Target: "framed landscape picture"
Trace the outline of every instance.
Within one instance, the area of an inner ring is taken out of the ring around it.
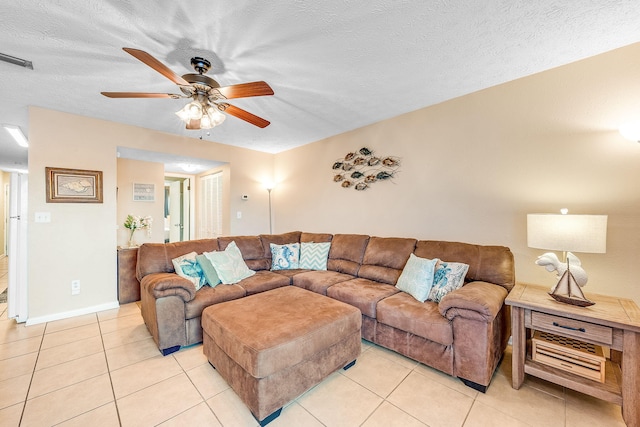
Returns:
[[[103,190],[102,171],[98,171],[45,167],[46,181],[46,203],[103,203]]]

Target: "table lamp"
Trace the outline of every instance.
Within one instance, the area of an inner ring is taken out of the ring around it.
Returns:
[[[586,284],[588,277],[579,260],[572,252],[595,253],[606,253],[606,243],[607,215],[568,215],[564,208],[561,214],[527,214],[527,247],[559,251],[563,251],[563,258],[561,262],[554,253],[545,253],[537,259],[536,264],[543,266],[549,271],[557,271],[559,280],[550,293],[553,298],[559,301],[574,305],[585,306],[592,305],[592,302],[586,299],[580,288]]]

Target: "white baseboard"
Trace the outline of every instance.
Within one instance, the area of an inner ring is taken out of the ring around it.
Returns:
[[[117,308],[120,306],[117,300],[112,302],[94,306],[86,307],[81,309],[64,312],[43,316],[36,317],[27,319],[26,324],[28,326],[42,323],[74,317],[103,311]]]

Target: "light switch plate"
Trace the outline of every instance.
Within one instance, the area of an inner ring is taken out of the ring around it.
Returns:
[[[51,222],[51,213],[49,212],[35,212],[35,222],[38,223],[47,223]]]

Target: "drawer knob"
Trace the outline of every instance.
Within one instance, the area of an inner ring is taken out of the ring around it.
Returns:
[[[563,325],[560,324],[556,322],[553,322],[553,326],[559,327],[570,330],[582,332],[586,332],[585,328],[579,328]]]

